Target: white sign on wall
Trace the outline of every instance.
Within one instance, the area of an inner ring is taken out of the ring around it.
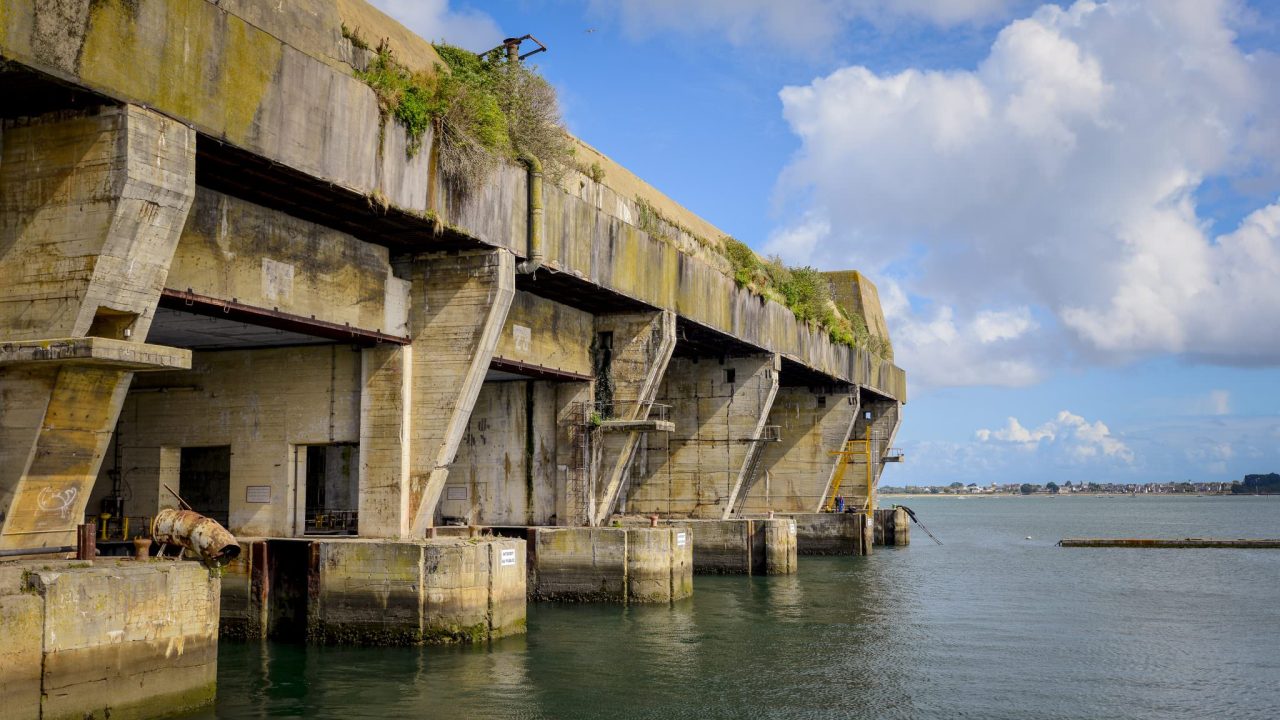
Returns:
[[[447,486],[446,491],[446,500],[468,500],[468,487],[464,486]]]
[[[516,564],[516,550],[512,548],[513,549],[502,549],[500,553],[500,566],[510,566]]]
[[[676,537],[677,543],[677,547],[682,547],[686,546],[687,536],[685,532],[679,532]]]
[[[516,351],[522,353],[528,353],[531,349],[531,328],[519,325],[513,325],[513,337]]]
[[[255,485],[246,487],[246,492],[245,503],[266,504],[271,502],[271,486],[267,485]]]
[[[265,298],[276,301],[288,301],[292,299],[294,272],[294,265],[280,262],[264,257],[262,261],[262,291]]]
[[[796,524],[793,520],[790,523],[790,536],[796,536],[797,530]]]

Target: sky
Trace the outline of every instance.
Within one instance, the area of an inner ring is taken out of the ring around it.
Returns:
[[[1218,481],[1280,470],[1280,81],[1280,0],[1110,0],[1052,4],[1017,0],[679,0],[373,0],[421,36],[481,51],[530,32],[551,49],[530,59],[557,89],[568,129],[756,251],[820,269],[860,269],[877,283],[910,395],[897,441],[907,461],[887,470],[881,484]]]

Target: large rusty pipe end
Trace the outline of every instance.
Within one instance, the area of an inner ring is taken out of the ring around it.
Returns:
[[[151,530],[153,541],[164,544],[175,544],[191,550],[196,553],[205,564],[214,567],[224,566],[239,556],[241,549],[235,537],[221,525],[212,519],[190,510],[170,509],[161,510],[154,518]]]

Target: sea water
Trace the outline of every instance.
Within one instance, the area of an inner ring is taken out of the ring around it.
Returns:
[[[1045,718],[1280,718],[1280,550],[1063,549],[1053,545],[1063,537],[1280,537],[1280,497],[1008,496],[886,499],[908,505],[945,544],[938,546],[914,525],[909,548],[878,548],[866,558],[801,558],[798,576],[763,578],[696,576],[694,597],[668,606],[530,604],[527,635],[479,647],[383,648],[308,647],[279,643],[221,643],[216,707],[191,717],[426,718]]]

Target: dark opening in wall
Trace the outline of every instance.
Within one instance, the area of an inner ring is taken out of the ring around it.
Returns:
[[[591,350],[594,374],[596,379],[595,397],[597,409],[603,418],[608,419],[614,417],[613,400],[613,384],[611,374],[611,370],[613,351],[613,332],[605,331],[596,334]]]
[[[229,522],[230,478],[230,467],[231,449],[229,445],[209,447],[185,447],[181,449],[178,492],[194,511],[212,519],[227,527]]]
[[[731,384],[735,383],[736,379],[736,370],[733,368],[728,368],[724,370],[725,384]]]
[[[826,402],[827,398],[823,395],[819,395],[817,398],[817,407],[822,408],[826,408]]]
[[[354,443],[337,443],[305,446],[305,534],[355,535],[358,527],[358,491],[359,447]]]

